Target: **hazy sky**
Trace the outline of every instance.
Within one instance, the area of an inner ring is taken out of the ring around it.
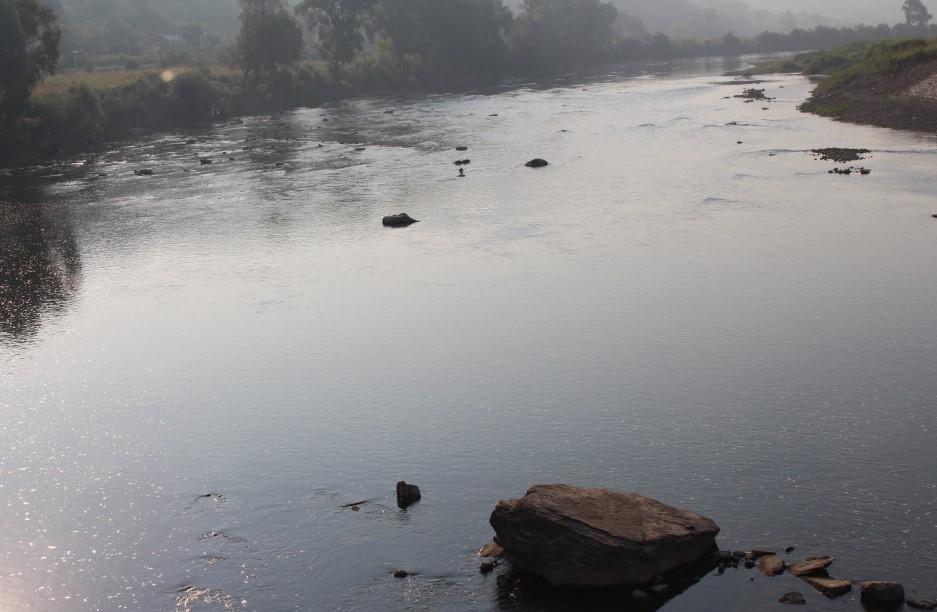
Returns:
[[[903,21],[903,14],[901,10],[902,0],[746,0],[751,6],[776,11],[783,11],[789,9],[795,11],[804,11],[832,16],[845,22],[854,23],[863,22],[871,24],[877,24],[883,22],[891,24]],[[937,0],[924,0],[931,9],[937,8]],[[701,0],[699,4],[704,4],[706,0]]]

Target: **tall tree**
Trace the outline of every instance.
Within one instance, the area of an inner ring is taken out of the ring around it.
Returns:
[[[297,12],[305,17],[309,26],[317,35],[319,53],[329,62],[330,72],[336,76],[340,74],[342,65],[352,60],[357,52],[362,48],[364,41],[363,27],[365,19],[374,6],[377,0],[303,0],[297,7]]]
[[[32,90],[44,75],[53,72],[58,61],[61,32],[57,24],[55,12],[33,0],[0,0],[0,133],[11,127],[24,112]]]
[[[241,10],[241,28],[238,40],[238,53],[246,84],[253,78],[267,73],[278,65],[294,61],[299,58],[302,47],[302,32],[295,18],[284,0],[240,0]]]
[[[931,20],[933,16],[921,0],[905,0],[903,6],[903,10],[905,14],[907,26],[918,27],[923,28],[927,26]]]

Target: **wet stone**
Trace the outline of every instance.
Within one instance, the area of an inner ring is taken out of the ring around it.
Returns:
[[[770,555],[759,559],[757,563],[758,570],[763,574],[767,576],[777,576],[784,572],[785,564],[781,558],[775,555]]]
[[[861,583],[860,588],[862,602],[884,606],[897,607],[904,603],[905,597],[905,592],[904,588],[900,583],[885,581],[870,581]]]
[[[834,598],[842,595],[850,591],[852,587],[851,581],[827,577],[802,576],[801,579],[824,595],[830,598]]]

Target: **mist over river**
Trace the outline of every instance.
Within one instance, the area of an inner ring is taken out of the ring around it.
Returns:
[[[745,103],[722,72],[737,65],[711,60],[635,67],[546,83],[513,82],[493,92],[352,101],[189,132],[153,136],[103,152],[88,166],[67,163],[0,175],[0,311],[0,609],[49,611],[330,610],[582,610],[590,605],[515,587],[506,563],[490,576],[479,574],[478,548],[492,537],[487,520],[498,499],[518,497],[532,484],[560,482],[636,491],[709,516],[720,525],[722,548],[797,548],[791,559],[822,553],[838,557],[831,573],[850,579],[900,579],[912,595],[937,599],[937,222],[937,137],[842,124],[796,111],[812,86],[801,76],[778,76],[761,86],[777,101]],[[811,610],[860,610],[857,593],[829,601],[793,577],[767,578],[745,569],[707,578],[663,607],[668,612],[773,611],[782,592],[802,590]],[[837,164],[813,159],[809,148],[869,147],[868,176],[827,174]],[[394,482],[417,482],[424,500],[404,512],[394,505]],[[407,229],[385,229],[380,218],[403,211],[422,221]],[[534,156],[551,162],[544,170],[523,167]],[[452,162],[467,158],[464,179]],[[366,499],[357,513],[341,506]]]

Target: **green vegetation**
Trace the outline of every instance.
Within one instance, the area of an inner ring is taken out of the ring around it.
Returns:
[[[791,59],[757,66],[758,73],[781,72],[800,72],[813,75],[828,75],[818,85],[809,100],[802,106],[802,110],[846,121],[902,129],[929,131],[937,130],[937,39],[908,39],[895,41],[859,43],[836,49],[803,54]]]

